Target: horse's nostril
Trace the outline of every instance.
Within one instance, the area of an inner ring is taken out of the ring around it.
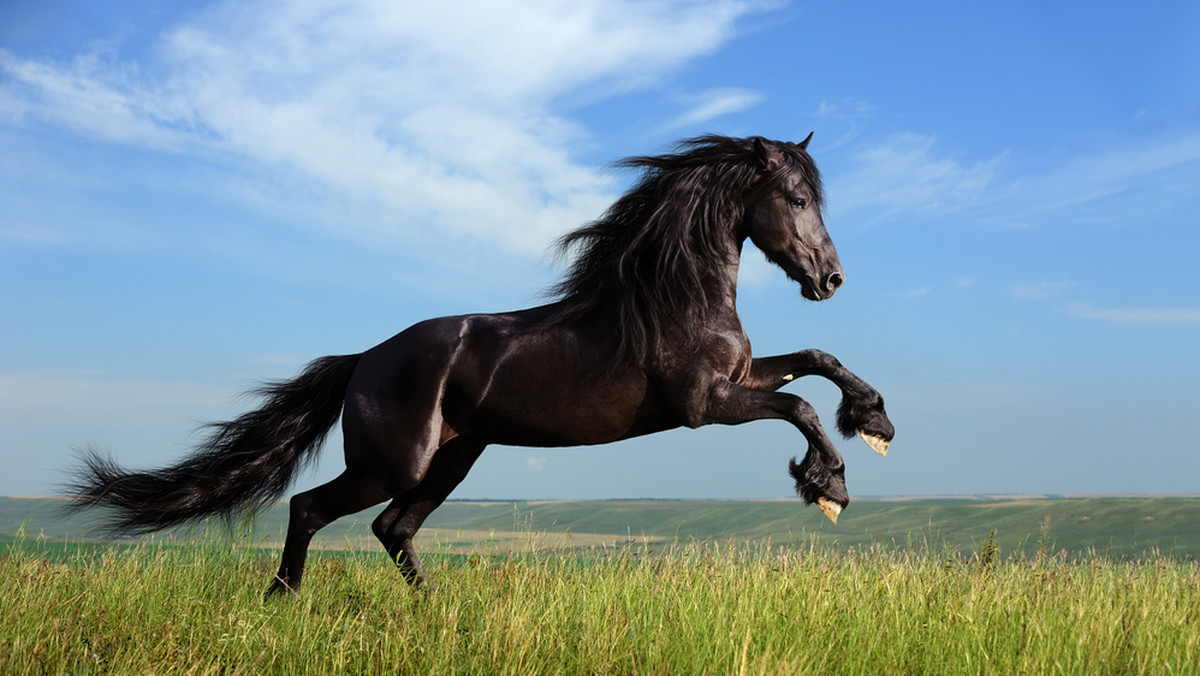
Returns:
[[[843,274],[836,272],[829,275],[826,280],[825,286],[827,291],[834,291],[842,285],[844,281]]]

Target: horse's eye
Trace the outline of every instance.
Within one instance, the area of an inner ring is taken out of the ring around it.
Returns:
[[[803,198],[797,198],[795,199],[789,199],[788,201],[790,206],[800,209],[804,209],[807,205],[807,200]]]

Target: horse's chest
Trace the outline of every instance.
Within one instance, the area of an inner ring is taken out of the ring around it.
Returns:
[[[746,341],[745,350],[739,353],[733,363],[728,373],[729,380],[735,384],[743,384],[750,375],[752,360],[748,341]]]
[[[722,332],[711,337],[706,343],[703,356],[703,360],[712,370],[725,376],[731,381],[739,384],[749,377],[752,360],[751,344],[747,336],[740,328],[736,331]]]

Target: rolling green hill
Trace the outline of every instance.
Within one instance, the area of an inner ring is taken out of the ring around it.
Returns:
[[[567,502],[449,502],[432,515],[423,530],[441,541],[465,545],[484,543],[497,537],[536,533],[569,535],[550,539],[557,546],[594,546],[635,542],[656,544],[697,540],[770,541],[780,545],[809,545],[815,537],[822,546],[845,550],[876,546],[969,552],[977,549],[993,530],[1003,555],[1031,554],[1039,548],[1044,526],[1051,551],[1119,557],[1140,556],[1151,550],[1175,557],[1200,559],[1200,497],[1136,497],[1032,498],[1012,499],[925,499],[854,502],[843,514],[838,525],[828,523],[819,511],[796,500],[757,501],[635,500]],[[39,537],[52,541],[93,539],[96,514],[62,515],[62,499],[0,497],[0,539],[12,540],[22,528],[26,538]],[[339,519],[320,533],[314,546],[372,546],[369,526],[378,508]],[[287,510],[283,503],[266,510],[256,522],[253,539],[268,546],[279,542],[285,529]]]

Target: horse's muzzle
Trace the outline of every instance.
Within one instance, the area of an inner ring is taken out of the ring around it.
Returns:
[[[842,271],[838,270],[827,275],[822,282],[822,287],[826,294],[826,298],[831,297],[844,282],[844,275]]]
[[[814,283],[810,278],[801,283],[801,292],[804,297],[810,300],[817,301],[825,300],[833,296],[836,291],[844,282],[844,274],[841,270],[837,270],[822,277],[820,283]]]

